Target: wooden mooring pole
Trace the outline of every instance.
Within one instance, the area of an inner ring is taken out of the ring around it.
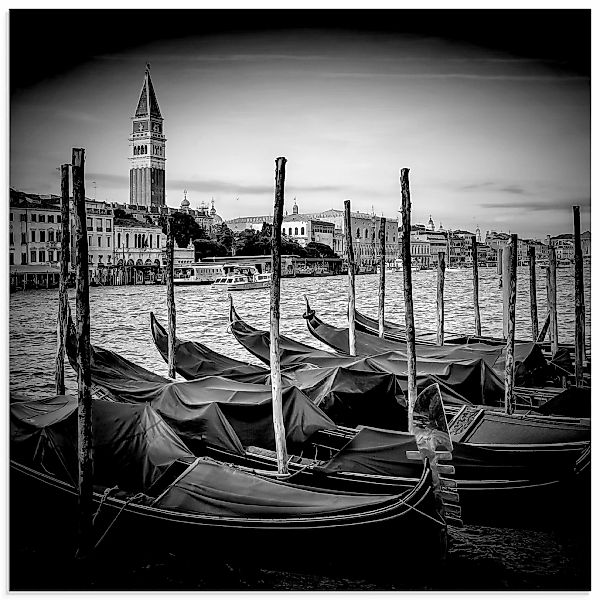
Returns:
[[[416,366],[415,332],[413,306],[410,240],[411,222],[411,206],[409,180],[409,168],[402,168],[400,172],[400,178],[402,201],[402,241],[401,245],[402,251],[405,313],[408,381],[408,413],[409,431],[413,433],[413,413],[417,397]]]
[[[57,347],[55,377],[55,387],[57,395],[65,395],[64,370],[64,350],[66,341],[68,313],[68,294],[67,287],[70,250],[69,251],[70,219],[69,205],[70,199],[69,164],[62,164],[61,169],[61,251],[59,281],[59,303],[57,323]]]
[[[505,412],[511,415],[514,411],[514,402],[513,398],[515,365],[514,360],[515,325],[516,319],[515,315],[517,287],[517,246],[518,242],[516,234],[512,234],[509,245],[507,245],[506,249],[510,248],[509,254],[510,260],[509,264],[503,266],[508,267],[508,276],[506,281],[505,294],[508,287],[508,308],[507,312],[508,322],[506,350],[505,371]]]
[[[529,271],[530,291],[531,326],[532,338],[534,342],[538,340],[539,330],[537,307],[536,257],[535,246],[528,246]]]
[[[581,386],[583,383],[583,362],[585,359],[585,309],[584,292],[583,269],[583,260],[581,244],[580,217],[580,206],[573,206],[574,226],[574,248],[575,254],[574,259],[575,265],[575,374],[576,386]]]
[[[174,243],[173,220],[170,215],[167,219],[166,260],[166,282],[168,325],[168,377],[176,379],[175,358],[176,320],[176,311],[174,293],[173,271],[174,253]]]
[[[288,460],[282,403],[282,384],[281,380],[279,330],[280,310],[281,262],[281,229],[283,214],[286,158],[279,156],[276,160],[275,181],[275,193],[273,219],[271,238],[272,264],[272,276],[270,296],[270,367],[272,394],[272,405],[274,430],[278,470],[278,474],[288,474]]]
[[[385,308],[385,266],[386,244],[386,217],[381,217],[379,234],[380,250],[380,256],[379,265],[380,269],[379,284],[379,309],[378,313],[379,321],[379,337],[384,338]]]
[[[558,332],[557,309],[557,294],[556,285],[557,281],[556,274],[556,249],[552,245],[549,249],[549,266],[547,270],[548,276],[547,282],[548,308],[550,315],[550,333],[551,351],[553,357],[558,350]]]
[[[445,271],[445,257],[444,252],[438,252],[437,277],[437,309],[436,313],[437,319],[436,318],[437,326],[437,343],[440,347],[444,345],[444,293]]]
[[[348,308],[349,330],[349,352],[350,356],[356,356],[355,313],[355,308],[356,304],[355,297],[355,273],[354,252],[352,242],[351,217],[350,200],[344,200],[344,211],[345,240],[347,261],[348,265]]]
[[[479,288],[478,265],[477,243],[476,236],[471,236],[473,270],[473,299],[474,305],[475,325],[476,335],[481,337],[481,323],[479,303]]]
[[[503,338],[508,339],[508,321],[510,289],[510,266],[512,263],[512,252],[516,251],[509,242],[504,247],[502,253],[502,274],[501,278],[502,282],[503,312]]]
[[[92,421],[90,322],[89,287],[88,252],[85,195],[85,181],[84,177],[85,149],[73,148],[72,155],[73,197],[75,208],[75,228],[76,315],[78,384],[78,487],[79,497],[78,530],[78,557],[84,559],[88,558],[93,548],[92,528],[93,508],[93,454]]]

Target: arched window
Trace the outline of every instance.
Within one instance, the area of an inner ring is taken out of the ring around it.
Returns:
[[[305,233],[305,228],[303,227],[301,227],[301,235],[304,235]]]
[[[120,247],[121,245],[121,233],[118,233],[117,236],[117,247]]]
[[[360,228],[357,228],[356,235],[358,240],[359,238],[360,240]]]
[[[294,230],[294,235],[298,235],[298,229],[297,226]]]
[[[152,234],[150,234],[149,237],[149,247],[151,248],[153,247],[153,243]]]
[[[289,231],[289,235],[292,235],[292,229],[290,226]]]
[[[129,247],[129,234],[127,233],[125,237],[125,245],[128,249]]]
[[[368,230],[369,229],[365,228],[365,239],[368,239]]]

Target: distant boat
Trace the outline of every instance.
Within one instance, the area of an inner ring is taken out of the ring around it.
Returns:
[[[175,269],[174,277],[173,281],[175,285],[207,285],[211,284],[218,278],[223,276],[224,272],[221,266],[212,263],[210,264],[190,264],[188,267]]]
[[[260,273],[256,270],[247,273],[241,272],[234,272],[222,277],[216,279],[212,285],[213,289],[223,289],[229,291],[269,288],[271,284],[272,273]]]

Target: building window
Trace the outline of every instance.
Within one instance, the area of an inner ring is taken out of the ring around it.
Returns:
[[[13,219],[13,214],[14,213],[10,212],[10,220],[12,223]]]
[[[357,227],[356,234],[357,239],[360,239],[360,229],[358,228]]]
[[[149,234],[149,247],[152,248],[153,246],[153,241],[152,237],[153,238],[152,234]]]
[[[59,215],[57,215],[56,220],[57,223],[61,223],[61,216]]]
[[[39,262],[42,263],[46,261],[46,254],[45,250],[40,250],[39,253]]]
[[[56,261],[60,261],[61,256],[61,252],[62,251],[58,250],[56,252]]]
[[[98,246],[99,248],[102,247],[102,242],[101,244],[102,237],[100,236],[98,236]]]
[[[93,264],[93,255],[88,255],[88,264],[91,265]]]
[[[91,217],[87,217],[86,220],[87,231],[92,231],[93,229],[93,220]]]
[[[109,236],[107,236],[107,244],[106,244],[108,248],[110,248],[110,244],[111,240]]]
[[[37,262],[37,254],[36,250],[31,250],[30,255],[30,262],[33,263]]]
[[[125,247],[128,248],[129,248],[129,234],[127,233],[125,237]]]
[[[301,227],[301,235],[304,235],[305,233],[305,228],[303,227]]]
[[[59,242],[61,241],[61,231],[56,231],[56,241]]]
[[[26,234],[27,233],[23,232],[21,234],[21,244],[25,244],[27,243]]]
[[[54,251],[52,250],[48,250],[48,261],[50,262],[54,262]]]
[[[106,232],[112,232],[112,223],[110,219],[106,219],[106,229],[105,227]]]
[[[10,265],[14,265],[14,253],[11,252],[9,255],[9,263]]]
[[[46,240],[46,232],[43,230],[42,230],[38,233],[40,234],[39,239],[40,237],[40,242],[45,242]]]
[[[33,213],[31,215],[31,220],[32,222],[36,222],[37,220],[37,214]]]
[[[54,223],[54,215],[48,215],[48,223]]]
[[[54,230],[49,230],[48,233],[48,241],[50,242],[54,242]]]
[[[33,230],[31,232],[31,242],[36,242],[36,232],[37,231]]]
[[[22,213],[20,216],[20,221],[22,222],[26,222],[27,218],[27,217],[26,213]],[[26,264],[25,262],[24,264]]]
[[[11,230],[10,235],[10,245],[14,245],[14,234]]]
[[[46,221],[45,216],[46,215],[40,214],[39,217],[39,222],[44,222]]]
[[[118,233],[117,236],[117,247],[121,247],[121,233]]]
[[[102,219],[101,218],[97,218],[96,221],[96,231],[99,232],[103,231],[102,223]]]
[[[294,230],[294,235],[298,235],[298,229],[297,226]]]
[[[21,255],[21,264],[24,265],[28,264],[27,261],[27,254],[28,253],[24,252]]]

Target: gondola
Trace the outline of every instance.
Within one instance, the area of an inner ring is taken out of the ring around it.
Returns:
[[[495,371],[500,377],[504,377],[506,352],[504,346],[493,346],[481,343],[456,344],[441,346],[415,345],[418,362],[434,360],[448,361],[452,363],[465,360],[481,359],[487,366]],[[546,360],[540,348],[534,342],[523,342],[514,345],[515,374],[515,386],[533,386],[545,384],[555,373]],[[318,340],[343,355],[349,355],[348,327],[334,327],[322,321],[311,308],[306,297],[306,310],[304,314],[309,332]],[[393,351],[406,358],[406,343],[376,336],[370,333],[355,331],[355,347],[357,356],[369,356]]]
[[[504,402],[504,382],[482,358],[465,358],[455,361],[431,358],[417,361],[417,378],[433,378],[469,402],[480,405],[499,406]],[[310,365],[320,367],[328,367],[341,366],[349,369],[393,374],[406,382],[408,370],[406,357],[395,351],[389,351],[374,355],[361,357],[343,356],[314,348],[285,336],[280,336],[280,358],[282,367],[290,367],[300,365]],[[269,332],[255,329],[240,318],[231,301],[230,306],[230,329],[237,341],[252,354],[268,365],[270,359]]]
[[[452,436],[455,440],[453,454],[454,475],[466,521],[480,522],[490,518],[492,506],[509,499],[515,507],[531,501],[535,507],[541,501],[548,503],[547,495],[567,486],[589,465],[589,455],[585,458],[589,442],[589,425],[575,420],[516,418],[467,406],[473,413],[462,413]],[[265,442],[258,423],[256,443],[248,435],[246,424],[234,419],[227,421],[227,410],[206,412],[209,388],[204,380],[176,383],[164,378],[162,383],[152,380],[157,375],[149,374],[149,383],[140,389],[139,380],[142,368],[134,365],[129,379],[126,359],[112,359],[112,352],[95,348],[93,353],[92,381],[113,400],[124,402],[149,402],[175,429],[189,446],[197,452],[260,471],[274,468],[276,463],[273,440]],[[407,459],[406,452],[416,450],[413,438],[406,433],[367,427],[356,429],[334,426],[318,430],[302,444],[296,444],[289,466],[292,480],[304,484],[342,490],[378,493],[400,489],[414,484],[419,475],[413,462]],[[230,382],[231,400],[228,404],[230,412],[235,401],[236,382]],[[224,419],[234,433],[223,439]],[[529,437],[537,431],[536,444],[525,444],[523,438]],[[546,429],[554,434],[552,441],[541,442]],[[265,389],[255,385],[255,393],[264,399]],[[245,389],[246,411],[251,389],[248,385]],[[231,445],[230,440],[239,433],[239,442]],[[196,412],[196,418],[190,418],[190,412]],[[507,518],[514,512],[505,510]]]
[[[302,391],[329,416],[338,424],[354,427],[358,424],[403,430],[407,428],[406,394],[407,378],[390,373],[343,366],[317,367],[297,363],[285,369],[282,374],[284,382],[295,386]],[[239,382],[264,384],[270,382],[270,371],[264,367],[235,360],[218,353],[199,342],[184,341],[175,338],[175,365],[177,373],[189,380],[215,375],[220,375]],[[462,406],[471,403],[435,376],[421,376],[417,382],[419,392],[435,382],[439,384],[445,408],[452,414]],[[167,333],[151,312],[150,318],[152,335],[156,346],[163,359],[167,362]]]
[[[222,553],[224,558],[242,548],[250,548],[264,556],[270,548],[280,553],[284,547],[286,557],[309,556],[309,562],[318,561],[322,551],[331,559],[331,549],[346,557],[344,550],[357,540],[374,546],[385,536],[413,540],[417,547],[439,551],[446,529],[439,493],[433,481],[430,461],[420,455],[421,477],[399,494],[360,494],[313,488],[262,475],[206,457],[196,457],[162,417],[148,404],[125,404],[96,399],[93,406],[94,502],[96,536],[100,536],[112,520],[118,517],[118,525],[111,530],[111,536],[129,545],[134,541],[180,552],[195,552],[199,558],[207,551]],[[29,517],[59,521],[64,535],[76,530],[77,502],[77,397],[60,396],[44,400],[11,399],[11,506],[16,511],[34,511]]]

